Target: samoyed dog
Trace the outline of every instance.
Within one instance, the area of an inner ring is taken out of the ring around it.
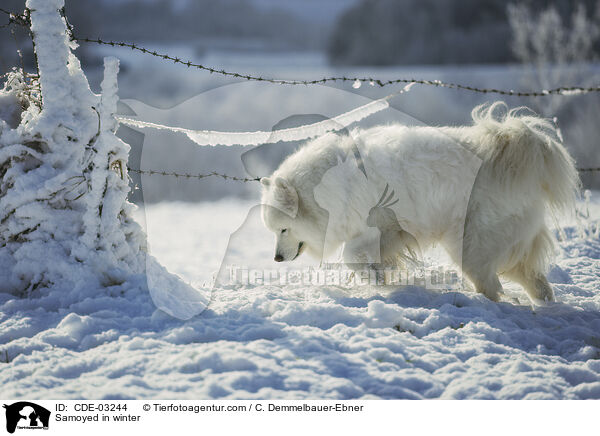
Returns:
[[[526,108],[508,109],[502,101],[476,107],[472,112],[473,125],[457,127],[409,127],[401,125],[388,125],[354,130],[345,135],[331,133],[310,141],[286,159],[270,177],[262,179],[262,218],[266,227],[276,235],[275,261],[292,261],[305,252],[319,259],[324,259],[343,246],[343,261],[360,258],[372,243],[374,233],[379,239],[379,262],[386,265],[398,264],[434,243],[439,243],[472,283],[476,291],[497,302],[503,293],[499,275],[521,284],[534,304],[554,301],[554,293],[545,276],[554,248],[554,238],[547,224],[548,216],[573,209],[580,182],[574,161],[563,146],[559,132],[551,121],[538,117]]]

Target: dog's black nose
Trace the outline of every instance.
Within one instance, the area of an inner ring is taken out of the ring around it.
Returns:
[[[282,262],[283,260],[283,256],[279,254],[276,254],[274,258],[275,261],[278,262]]]

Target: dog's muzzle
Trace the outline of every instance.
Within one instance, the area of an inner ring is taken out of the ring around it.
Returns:
[[[302,252],[302,250],[304,246],[304,242],[300,242],[298,245],[298,247],[296,255],[291,259],[292,261],[296,259]],[[277,253],[274,257],[274,261],[279,262],[281,262],[285,260],[283,256],[281,254]]]

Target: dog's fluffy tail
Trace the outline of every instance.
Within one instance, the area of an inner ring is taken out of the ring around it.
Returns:
[[[573,210],[580,182],[574,161],[563,145],[561,136],[553,122],[535,115],[528,109],[524,107],[509,110],[504,102],[497,102],[492,104],[484,104],[473,109],[472,116],[478,142],[476,146],[480,158],[491,167],[494,177],[511,188],[511,192],[529,194],[524,197],[532,199],[541,196],[554,213]]]

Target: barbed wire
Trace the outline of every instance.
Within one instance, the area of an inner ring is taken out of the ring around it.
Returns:
[[[68,20],[63,8],[61,12],[64,17],[72,40],[79,42],[93,43],[101,45],[126,48],[191,68],[202,70],[210,73],[249,81],[264,82],[283,85],[314,85],[330,83],[349,82],[360,85],[367,83],[372,86],[383,87],[398,84],[414,84],[471,91],[471,92],[496,94],[508,96],[527,97],[541,97],[553,95],[563,95],[584,94],[594,92],[600,92],[600,86],[583,87],[579,86],[563,86],[551,89],[538,91],[525,91],[505,90],[493,88],[484,88],[437,80],[419,79],[407,79],[403,78],[386,80],[370,77],[358,77],[334,76],[308,80],[297,80],[279,79],[225,70],[197,63],[164,53],[149,49],[134,43],[119,41],[108,41],[98,38],[79,37],[74,32],[74,28]],[[30,26],[30,20],[28,12],[21,15],[10,12],[0,8],[1,12],[9,15],[9,22],[5,25],[17,24],[23,26]]]
[[[143,175],[153,175],[168,176],[177,178],[198,179],[202,179],[210,177],[219,177],[223,179],[228,180],[246,182],[256,182],[260,181],[260,177],[252,178],[233,176],[228,175],[216,172],[212,172],[203,174],[196,174],[182,173],[170,172],[162,170],[147,170],[135,169],[128,166],[127,169],[131,172]]]
[[[594,92],[600,92],[600,86],[583,87],[579,86],[561,87],[539,91],[525,91],[505,90],[493,88],[482,88],[450,82],[445,82],[438,80],[416,79],[396,79],[384,80],[371,77],[357,77],[335,76],[309,80],[296,80],[278,79],[235,72],[203,65],[145,48],[136,44],[119,41],[107,41],[97,38],[80,38],[73,35],[74,41],[93,43],[115,47],[124,47],[179,64],[198,69],[214,74],[253,81],[284,85],[312,85],[341,82],[351,82],[355,84],[367,83],[373,86],[383,87],[396,84],[415,84],[440,87],[444,88],[465,90],[480,93],[489,93],[509,96],[528,97],[540,97],[552,95],[563,95],[584,94]]]
[[[246,182],[259,182],[261,178],[259,177],[250,178],[244,177],[232,176],[216,172],[212,172],[203,174],[195,174],[171,172],[160,170],[147,170],[135,169],[128,166],[128,171],[139,174],[152,176],[154,175],[175,177],[175,178],[198,179],[202,179],[216,176],[228,180]],[[576,168],[580,172],[600,172],[600,167],[595,168]]]

